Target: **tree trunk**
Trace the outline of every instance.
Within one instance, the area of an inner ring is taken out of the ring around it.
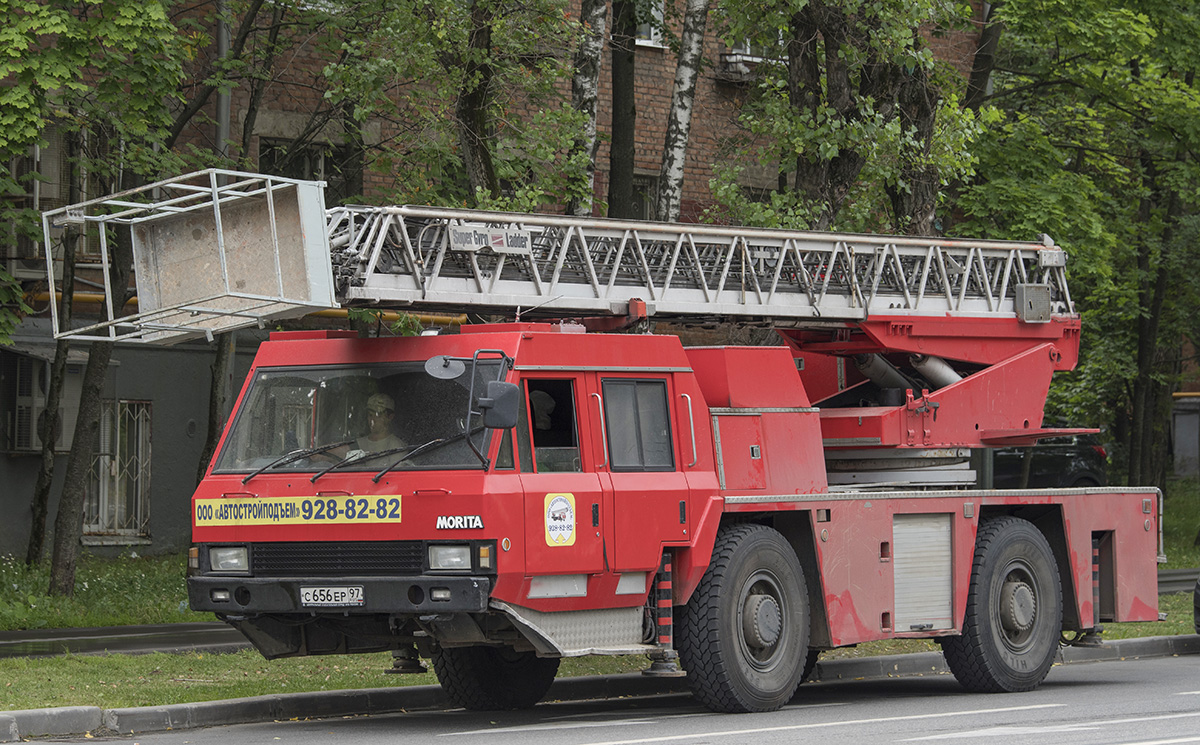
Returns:
[[[54,474],[55,456],[54,447],[62,428],[60,413],[69,345],[65,339],[56,342],[45,406],[38,424],[38,432],[42,445],[38,475],[35,484],[32,502],[31,528],[27,549],[26,564],[32,566],[40,562],[44,552],[50,493]],[[69,228],[63,242],[65,246],[61,287],[63,295],[62,303],[59,309],[61,322],[64,327],[69,326],[72,314],[74,283],[74,250],[79,236],[73,228]],[[73,204],[79,201],[77,182],[72,168],[69,203]]]
[[[635,129],[636,115],[635,92],[635,55],[637,26],[635,0],[613,0],[613,32],[611,36],[612,75],[612,109],[608,196],[608,216],[615,218],[632,218],[641,217],[635,212],[633,183],[635,152]]]
[[[1021,463],[1021,468],[1017,488],[1020,489],[1028,489],[1030,480],[1032,463],[1034,455],[1034,448],[1030,446],[1022,448]]]
[[[584,174],[577,188],[576,195],[569,200],[566,213],[581,216],[590,216],[593,212],[596,149],[597,145],[597,105],[603,44],[606,32],[607,0],[581,0],[580,21],[583,28],[583,33],[574,57],[574,74],[572,80],[572,107],[584,115],[584,124],[582,130],[572,143],[570,162],[584,158]]]
[[[232,392],[232,370],[236,352],[236,331],[231,331],[217,336],[214,361],[211,367],[211,375],[208,414],[208,424],[206,438],[199,462],[196,480],[198,484],[203,478],[222,432],[229,412],[229,402]]]
[[[456,117],[459,136],[460,155],[467,173],[472,202],[481,190],[494,198],[500,196],[500,188],[488,143],[490,132],[488,107],[490,100],[493,72],[489,59],[491,52],[491,32],[495,12],[490,3],[475,2],[471,10],[471,29],[469,33],[464,72],[464,86],[456,102]]]
[[[218,86],[214,84],[203,84],[175,118],[163,144],[163,150],[173,149],[176,142],[189,122],[201,111]],[[250,4],[243,15],[238,31],[226,57],[227,61],[240,59],[249,35],[254,31],[258,13],[266,0],[251,0]],[[199,79],[210,77],[206,75]],[[211,66],[209,72],[213,72]]]
[[[252,80],[249,100],[244,117],[241,140],[240,159],[243,169],[254,170],[256,163],[250,154],[250,143],[254,133],[257,119],[265,89],[270,81],[274,60],[278,45],[278,40],[283,19],[283,8],[277,4],[273,9],[270,29],[262,65],[256,67],[257,74]]]
[[[1131,410],[1132,420],[1129,433],[1129,457],[1128,480],[1130,485],[1143,484],[1149,475],[1145,468],[1151,445],[1148,438],[1152,425],[1150,413],[1151,406],[1154,368],[1158,343],[1158,324],[1167,281],[1169,264],[1160,253],[1168,250],[1169,242],[1164,240],[1161,245],[1159,256],[1153,257],[1154,247],[1148,236],[1148,228],[1156,210],[1155,198],[1157,177],[1156,167],[1150,155],[1143,151],[1140,156],[1142,167],[1142,185],[1145,190],[1137,214],[1137,221],[1142,227],[1136,260],[1139,279],[1138,305],[1142,312],[1137,315],[1135,323],[1136,329],[1135,374],[1132,385]]]
[[[84,375],[77,421],[56,517],[49,590],[51,596],[69,596],[73,594],[82,528],[82,512],[88,475],[92,464],[101,414],[102,395],[113,347],[113,342],[93,342],[90,346],[89,357]],[[129,298],[128,286],[131,272],[132,248],[127,239],[110,243],[109,271],[113,308],[122,309]]]
[[[939,182],[937,170],[930,162],[937,106],[937,93],[931,85],[924,69],[918,67],[906,74],[898,92],[898,104],[900,123],[907,136],[902,139],[912,143],[901,148],[900,184],[886,187],[893,209],[895,231],[906,235],[926,236],[935,235],[936,204]]]
[[[818,55],[820,38],[811,7],[807,6],[791,16],[789,24],[790,37],[786,46],[788,70],[788,93],[790,106],[815,118],[821,105],[821,92],[823,87]],[[813,204],[820,204],[826,202],[827,164],[823,159],[799,155],[796,159],[794,188]],[[818,218],[814,227],[827,227],[830,221],[824,216]],[[785,182],[785,177],[781,176],[780,181],[781,187]]]
[[[964,107],[977,111],[989,94],[989,85],[995,66],[996,54],[1004,28],[1003,23],[996,19],[996,11],[1003,4],[1001,0],[983,5],[983,25],[978,42],[964,102]]]
[[[681,37],[681,43],[665,137],[658,189],[657,219],[667,221],[677,221],[680,215],[687,148],[694,105],[695,92],[703,60],[703,45],[710,0],[687,0]]]

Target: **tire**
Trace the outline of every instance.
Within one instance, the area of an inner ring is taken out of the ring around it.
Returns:
[[[678,652],[694,697],[710,710],[732,713],[773,711],[790,701],[803,677],[809,636],[808,600],[803,571],[795,552],[778,531],[756,524],[739,524],[720,528],[710,563],[690,601],[683,608],[676,627]]]
[[[559,665],[558,658],[538,658],[534,652],[518,652],[508,647],[477,646],[461,648],[443,648],[432,657],[433,666],[441,686],[454,705],[470,710],[485,711],[526,709],[541,701],[554,681]]]
[[[981,523],[977,538],[962,635],[940,639],[947,664],[961,685],[973,692],[1012,692],[1033,690],[1044,679],[1054,661],[1061,634],[1062,600],[1058,568],[1052,551],[1045,537],[1028,521],[1012,517],[1000,517]]]
[[[809,682],[814,671],[820,654],[820,650],[809,647],[806,657],[801,678],[801,683]]]

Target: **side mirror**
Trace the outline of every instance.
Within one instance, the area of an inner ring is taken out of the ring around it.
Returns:
[[[479,399],[477,405],[482,415],[484,427],[495,429],[506,429],[516,426],[518,418],[520,399],[520,389],[516,384],[502,381],[488,381],[487,386],[487,395]]]
[[[462,376],[465,370],[465,363],[460,359],[453,358],[446,355],[438,355],[427,360],[424,367],[427,374],[435,378],[443,380],[455,380]]]

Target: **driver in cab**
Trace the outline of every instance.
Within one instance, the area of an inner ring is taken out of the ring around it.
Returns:
[[[405,443],[392,430],[395,413],[395,406],[393,398],[387,394],[377,393],[369,397],[367,404],[367,412],[368,432],[356,440],[357,449],[370,453],[403,447]]]

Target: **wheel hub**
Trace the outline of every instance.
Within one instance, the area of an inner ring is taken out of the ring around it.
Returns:
[[[782,627],[782,613],[778,603],[771,595],[754,594],[747,596],[743,611],[743,630],[746,641],[752,646],[761,648],[773,645],[779,640]]]
[[[1029,630],[1033,625],[1037,611],[1037,603],[1036,596],[1032,587],[1024,581],[1008,581],[1002,586],[1000,601],[1000,619],[1005,630],[1011,633],[1021,633]]]

